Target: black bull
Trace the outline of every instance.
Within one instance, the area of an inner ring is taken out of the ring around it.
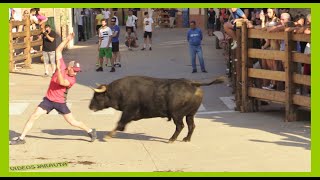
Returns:
[[[163,79],[141,76],[130,76],[116,80],[107,85],[100,85],[96,88],[93,88],[94,92],[94,95],[89,106],[90,110],[96,111],[111,107],[117,110],[122,111],[122,115],[115,129],[108,134],[105,138],[112,138],[116,133],[116,131],[124,131],[126,125],[130,122],[146,118],[163,117],[167,117],[169,122],[172,118],[176,126],[176,130],[168,142],[174,142],[184,127],[183,119],[186,115],[186,122],[188,126],[188,135],[182,140],[186,142],[190,141],[193,132],[195,128],[194,117],[203,99],[203,91],[200,87],[224,82],[222,78],[218,78],[208,83],[197,82],[185,79]]]

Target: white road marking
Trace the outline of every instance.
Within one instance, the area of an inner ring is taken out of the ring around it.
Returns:
[[[220,97],[220,100],[230,109],[234,109],[236,106],[234,101],[234,97],[232,96],[228,97]]]
[[[213,114],[228,113],[232,113],[237,111],[228,110],[230,111],[214,111],[200,112],[196,113],[196,115],[202,115]]]
[[[198,112],[201,111],[206,111],[206,108],[202,105],[204,104],[201,104],[198,110]]]
[[[19,115],[23,113],[30,103],[9,103],[9,115]]]

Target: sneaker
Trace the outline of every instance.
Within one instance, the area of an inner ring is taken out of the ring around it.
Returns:
[[[151,51],[152,49],[150,46],[149,50]]]
[[[197,70],[193,70],[192,73],[197,73]]]
[[[202,70],[203,73],[209,73],[205,70]]]
[[[146,49],[144,48],[141,49],[142,51]]]
[[[96,139],[97,138],[96,129],[91,129],[93,130],[89,133],[88,134],[91,139],[90,142],[94,142]]]
[[[233,50],[237,48],[237,41],[233,41],[235,42],[231,43],[231,47],[232,45],[231,49]]]
[[[121,65],[122,64],[118,63],[118,67],[121,67]]]
[[[10,140],[10,145],[15,145],[24,144],[27,142],[25,140],[21,139],[19,138],[21,137],[15,137],[17,138],[13,138],[11,142]]]
[[[103,68],[102,67],[98,67],[100,68],[96,69],[97,73],[99,71],[103,71]]]
[[[262,87],[262,89],[269,90],[275,90],[275,85],[271,84],[270,85],[266,87]]]
[[[110,71],[111,72],[115,72],[115,68],[113,66]]]

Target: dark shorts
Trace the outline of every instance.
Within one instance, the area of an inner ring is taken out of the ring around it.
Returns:
[[[151,40],[152,36],[152,32],[149,32],[145,31],[144,34],[144,38],[145,38],[149,37]]]
[[[47,115],[48,114],[54,109],[59,113],[65,115],[63,114],[67,114],[71,113],[71,112],[67,106],[66,103],[59,103],[51,101],[46,97],[44,97],[43,100],[38,106],[47,111]]]
[[[210,29],[214,29],[214,26],[215,24],[211,22],[208,22],[207,24],[207,28]]]
[[[102,25],[96,25],[96,31],[100,31],[99,30]]]
[[[119,42],[112,42],[112,52],[119,52]]]
[[[126,26],[126,33],[128,29],[131,29],[131,32],[134,32],[134,27],[130,27]]]

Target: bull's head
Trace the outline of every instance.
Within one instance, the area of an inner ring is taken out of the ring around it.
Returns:
[[[107,94],[108,88],[108,86],[104,84],[102,85],[97,84],[98,87],[96,88],[92,88],[94,91],[94,95],[90,102],[89,109],[95,111],[102,110],[109,107],[108,106],[109,98]]]

